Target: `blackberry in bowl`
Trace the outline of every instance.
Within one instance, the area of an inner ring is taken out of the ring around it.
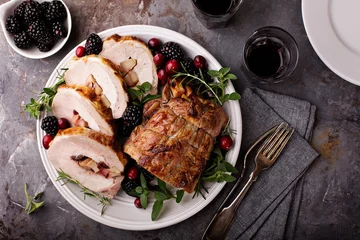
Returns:
[[[35,59],[40,59],[48,57],[56,53],[64,46],[68,39],[71,31],[72,24],[70,12],[64,2],[60,0],[15,0],[2,4],[0,7],[0,21],[6,39],[9,44],[16,52],[25,57]]]

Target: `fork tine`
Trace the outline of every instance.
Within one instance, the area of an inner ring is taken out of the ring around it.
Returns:
[[[287,126],[288,125],[284,122],[282,122],[276,129],[264,142],[259,149],[258,152],[262,152],[269,144],[270,143],[271,143],[273,139],[279,132],[283,127]]]
[[[264,149],[263,154],[266,155],[273,149],[274,149],[274,146],[283,135],[284,133],[288,128],[287,124],[283,129],[280,130],[280,131],[271,142],[268,146]]]
[[[287,144],[294,131],[294,129],[292,129],[292,131],[290,133],[283,142],[282,144],[277,151],[271,160],[274,161],[276,160],[284,148]]]
[[[278,141],[276,143],[272,148],[272,150],[271,148],[268,154],[265,155],[269,158],[271,158],[274,153],[276,152],[279,147],[284,141],[289,133],[290,133],[292,129],[289,127],[287,127],[284,131],[282,135],[278,137]]]

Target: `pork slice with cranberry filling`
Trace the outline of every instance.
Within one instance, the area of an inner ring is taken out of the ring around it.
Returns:
[[[63,130],[60,130],[52,142],[47,152],[49,160],[58,171],[63,171],[78,181],[84,186],[104,196],[113,198],[119,190],[121,182],[123,178],[122,174],[124,170],[124,166],[127,161],[125,155],[113,145],[113,138],[84,127],[74,127]]]
[[[70,122],[71,126],[78,126],[87,127],[110,136],[114,135],[112,123],[113,120],[111,110],[104,102],[102,96],[97,95],[93,89],[89,87],[80,85],[74,85],[70,86],[63,84],[58,89],[52,103],[52,114],[58,118],[66,118]]]

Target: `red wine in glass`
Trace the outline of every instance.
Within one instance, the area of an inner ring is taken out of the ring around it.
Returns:
[[[229,11],[233,4],[233,0],[193,0],[196,6],[203,11],[209,14],[214,15],[221,15],[226,13]]]

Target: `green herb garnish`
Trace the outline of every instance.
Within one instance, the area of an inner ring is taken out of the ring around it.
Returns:
[[[199,181],[198,181],[193,197],[200,195],[205,199],[205,195],[202,191],[208,192],[204,185],[204,182],[232,182],[237,179],[229,173],[238,173],[237,169],[224,159],[226,158],[223,155],[219,146],[215,146],[214,150],[213,150],[211,158],[209,159],[205,170],[203,171]]]
[[[102,205],[101,215],[103,215],[104,212],[106,207],[109,205],[111,205],[111,199],[103,196],[101,196],[97,193],[89,189],[84,186],[78,181],[74,179],[67,174],[62,170],[60,168],[60,171],[58,171],[59,175],[56,180],[57,181],[63,180],[65,182],[61,185],[64,185],[68,183],[69,182],[73,183],[81,187],[83,189],[80,191],[84,193],[84,199],[85,201],[85,197],[88,196],[96,198],[99,200],[99,205]]]
[[[39,98],[40,99],[36,100],[33,98],[30,99],[30,103],[26,104],[24,110],[30,113],[30,117],[33,117],[37,119],[40,115],[41,111],[44,110],[44,106],[45,107],[47,111],[51,111],[51,107],[52,101],[57,92],[58,87],[63,84],[65,83],[64,74],[67,69],[68,68],[63,68],[60,70],[64,71],[60,74],[58,71],[58,75],[56,78],[59,80],[51,87],[47,88],[43,88],[43,91],[39,94]]]
[[[213,79],[217,78],[218,81],[214,81],[209,83],[205,81],[202,71],[199,68],[199,75],[194,75],[187,72],[183,73],[179,72],[173,76],[174,79],[179,78],[183,78],[184,82],[190,83],[194,81],[198,82],[206,88],[206,89],[200,93],[203,93],[208,90],[209,90],[218,104],[222,105],[224,103],[229,100],[240,100],[240,95],[235,92],[229,94],[225,94],[225,89],[229,80],[235,80],[238,78],[234,74],[230,73],[230,68],[222,68],[218,71],[214,70],[210,70],[207,72],[210,76]]]
[[[176,192],[176,196],[174,196],[171,192],[171,191],[166,188],[166,183],[159,179],[157,179],[158,185],[154,186],[154,196],[156,201],[155,202],[153,206],[152,211],[151,217],[152,221],[155,221],[158,217],[160,213],[163,206],[163,202],[166,200],[174,198],[174,200],[175,198],[177,203],[180,203],[182,199],[184,194],[184,190],[177,190]]]
[[[41,192],[35,195],[35,197],[30,196],[27,191],[27,185],[25,182],[24,186],[24,190],[26,197],[26,205],[24,209],[27,213],[28,214],[30,214],[41,207],[44,206],[44,201],[40,202],[37,202],[33,200],[38,200],[42,196],[43,192]]]
[[[128,93],[129,93],[131,97],[139,102],[139,104],[144,104],[149,101],[155,99],[159,98],[162,96],[160,95],[152,95],[148,94],[151,89],[152,89],[152,85],[148,82],[144,82],[143,84],[135,86],[136,87],[130,88],[128,89]]]

